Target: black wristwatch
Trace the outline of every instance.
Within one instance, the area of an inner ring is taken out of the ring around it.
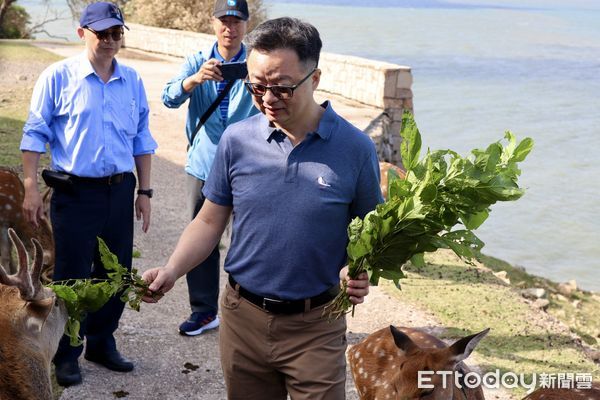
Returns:
[[[137,195],[145,195],[152,199],[153,196],[153,189],[148,189],[146,190],[142,189],[138,189],[137,191]]]

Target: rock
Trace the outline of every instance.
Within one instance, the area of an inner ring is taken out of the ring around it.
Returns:
[[[508,285],[512,284],[511,283],[510,280],[507,276],[507,272],[505,271],[501,271],[497,272],[492,273],[500,280],[504,283]]]
[[[577,284],[575,280],[570,280],[569,282],[565,283],[561,283],[558,285],[558,289],[559,293],[565,296],[570,297],[577,289]]]
[[[541,309],[545,311],[549,305],[550,303],[550,301],[546,299],[537,298],[539,299],[535,300],[532,304],[534,308],[536,308]]]
[[[568,299],[564,296],[561,294],[556,294],[555,296],[556,300],[564,302],[568,301]]]
[[[581,300],[574,300],[572,303],[573,307],[576,308],[580,308],[581,304]]]
[[[546,296],[546,292],[545,289],[541,288],[527,288],[529,289],[525,289],[521,290],[521,295],[526,298],[533,299],[540,299]]]
[[[27,75],[17,75],[17,80],[22,81],[24,81],[28,79]]]

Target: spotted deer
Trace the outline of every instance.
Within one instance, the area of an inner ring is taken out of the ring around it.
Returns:
[[[485,400],[481,387],[472,388],[470,384],[459,378],[456,386],[455,374],[463,378],[471,371],[462,361],[468,357],[479,342],[488,333],[489,329],[463,338],[448,346],[438,338],[416,329],[389,327],[375,332],[348,350],[348,360],[360,400]],[[521,400],[600,400],[600,383],[591,384],[587,387],[566,389],[552,388],[540,388],[526,396]],[[419,371],[421,371],[421,385],[419,385]]]
[[[479,342],[489,331],[489,329],[461,339],[449,347],[438,338],[416,329],[391,326],[375,332],[359,343],[351,347],[348,352],[348,358],[357,391],[361,400],[483,400],[484,396],[481,387],[471,388],[466,384],[455,385],[455,373],[459,372],[463,377],[471,371],[462,361],[468,357]],[[419,385],[419,371],[421,371],[421,385]]]
[[[380,175],[380,185],[383,196],[387,201],[388,184],[389,180],[388,175],[389,170],[393,170],[402,180],[405,176],[405,171],[399,167],[391,163],[379,161]]]
[[[67,320],[67,312],[63,301],[58,299],[52,290],[42,285],[40,280],[43,250],[39,241],[31,239],[33,246],[33,264],[30,272],[28,255],[25,247],[13,229],[9,229],[8,233],[18,257],[18,273],[11,275],[7,274],[4,267],[0,265],[0,399],[21,400],[52,400],[52,393],[50,375],[51,360],[56,351]]]
[[[44,249],[43,272],[43,278],[46,282],[51,279],[54,263],[54,243],[51,226],[49,222],[49,203],[51,192],[50,190],[45,191],[43,195],[44,218],[40,219],[37,227],[32,226],[25,218],[22,207],[25,194],[23,183],[19,177],[14,171],[4,168],[0,168],[0,260],[4,266],[8,268],[9,273],[16,273],[16,265],[11,254],[11,250],[10,241],[8,235],[8,228],[13,228],[19,236],[26,240],[27,239],[35,238],[40,241]]]

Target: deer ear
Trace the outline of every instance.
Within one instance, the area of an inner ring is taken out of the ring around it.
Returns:
[[[470,356],[470,355],[481,339],[487,335],[491,328],[487,328],[479,333],[465,337],[459,340],[447,349],[450,353],[450,360],[457,363],[465,359]]]
[[[27,315],[26,322],[26,326],[29,331],[37,333],[41,331],[46,320],[50,314],[54,306],[54,297],[49,297],[44,299],[30,302],[27,303],[26,310]]]
[[[420,348],[412,341],[412,340],[409,336],[392,325],[390,325],[390,329],[395,343],[398,348],[402,350],[407,354]]]

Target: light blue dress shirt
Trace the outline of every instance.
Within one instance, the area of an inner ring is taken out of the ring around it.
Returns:
[[[84,177],[102,177],[134,170],[134,156],[154,153],[157,145],[148,128],[149,109],[142,80],[135,70],[113,60],[114,72],[108,82],[104,83],[94,70],[85,53],[56,63],[47,68],[39,77],[34,88],[29,115],[24,127],[20,150],[44,153],[48,143],[51,151],[53,169]]]
[[[185,171],[200,180],[206,180],[213,163],[219,141],[225,129],[231,124],[242,120],[259,112],[253,105],[251,96],[244,87],[243,80],[237,80],[229,92],[229,103],[227,119],[223,119],[220,112],[214,111],[198,132],[190,149],[189,147]],[[169,81],[163,90],[162,99],[164,105],[170,108],[178,108],[189,99],[186,127],[186,133],[189,140],[202,115],[218,96],[216,82],[209,81],[195,87],[191,93],[187,93],[183,88],[183,81],[188,77],[196,73],[207,60],[215,56],[213,53],[214,45],[202,51],[191,55],[187,57],[179,74]],[[245,60],[246,56],[245,46],[239,56],[239,60]]]

